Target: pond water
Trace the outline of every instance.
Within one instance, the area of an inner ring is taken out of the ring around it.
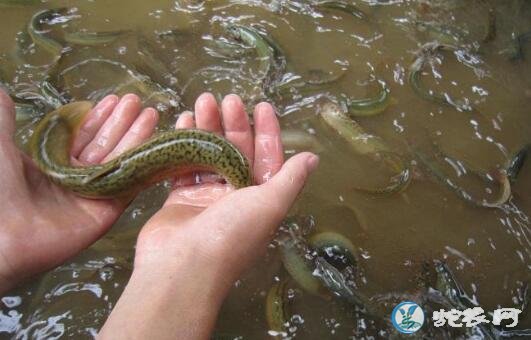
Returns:
[[[139,1],[135,0],[29,1],[0,1],[0,77],[13,96],[44,111],[54,106],[54,100],[96,100],[108,93],[136,92],[162,112],[160,130],[170,129],[180,111],[191,108],[198,93],[211,90],[218,99],[229,93],[239,94],[249,106],[265,99],[276,106],[282,126],[296,139],[287,145],[286,155],[306,149],[319,153],[322,162],[288,217],[306,237],[324,231],[340,233],[353,243],[358,261],[351,276],[354,289],[379,305],[382,314],[374,317],[339,297],[325,298],[307,293],[283,268],[278,242],[273,242],[265,256],[235,284],[220,313],[215,335],[220,338],[262,339],[279,333],[272,331],[266,317],[266,296],[276,282],[286,280],[284,337],[302,339],[387,337],[395,334],[386,321],[395,303],[405,299],[422,300],[437,288],[435,267],[443,260],[468,299],[488,312],[500,307],[518,307],[525,303],[531,268],[531,163],[525,161],[516,175],[508,163],[531,142],[531,2],[526,0],[418,0],[379,0],[347,1],[361,12],[305,1]],[[130,276],[136,235],[145,221],[160,207],[168,189],[163,183],[140,194],[107,235],[71,261],[10,292],[1,302],[0,338],[93,338],[108,316]],[[407,172],[408,182],[387,193],[373,192],[401,180],[383,157],[357,152],[345,137],[325,122],[319,113],[332,102],[343,110],[358,99],[374,97],[386,90],[384,108],[352,113],[350,117],[370,136],[377,136],[388,154],[401,161],[402,173]],[[500,336],[502,330],[433,328],[425,326],[424,334],[432,338],[456,338]],[[227,27],[234,24],[257,32],[272,47],[250,46],[248,42],[236,40]],[[17,140],[23,149],[39,117],[19,117]],[[47,41],[36,45],[27,30],[33,16],[44,9],[55,9],[34,24]],[[521,314],[518,329],[531,328],[531,315]],[[54,53],[58,42],[63,52]]]

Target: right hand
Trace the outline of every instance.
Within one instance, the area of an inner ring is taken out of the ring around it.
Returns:
[[[163,339],[185,338],[190,339],[207,338],[213,328],[221,304],[235,280],[265,251],[281,222],[306,182],[308,176],[318,165],[318,157],[310,153],[302,153],[294,156],[284,163],[279,124],[272,106],[267,103],[257,104],[254,114],[254,134],[239,96],[229,95],[222,101],[220,116],[214,96],[204,93],[196,102],[195,118],[188,114],[182,115],[177,124],[178,128],[195,127],[222,134],[233,143],[246,155],[253,167],[256,185],[238,190],[232,189],[229,185],[215,182],[182,185],[182,179],[164,205],[147,223],[142,229],[137,243],[133,276],[100,334],[103,338],[140,339],[148,337]]]

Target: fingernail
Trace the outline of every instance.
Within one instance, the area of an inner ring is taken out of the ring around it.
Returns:
[[[317,155],[313,154],[309,156],[306,161],[308,171],[311,173],[312,172],[316,169],[319,163],[319,158]]]
[[[267,102],[261,102],[256,105],[256,112],[259,114],[268,114],[269,112],[273,112],[274,114],[274,110],[271,104]]]
[[[129,93],[122,96],[122,100],[129,101],[141,101],[139,96],[133,93]]]
[[[235,94],[229,94],[225,96],[223,102],[221,103],[225,102],[226,105],[240,105],[242,102],[239,96]]]
[[[93,109],[96,115],[101,115],[104,111],[109,110],[111,106],[115,106],[119,100],[118,97],[112,95],[108,95],[110,96],[107,96],[98,103]]]
[[[95,151],[89,151],[84,157],[80,157],[79,159],[82,163],[87,164],[97,164],[101,161],[101,157],[99,153]]]
[[[144,115],[145,119],[148,123],[152,123],[155,125],[159,124],[158,123],[159,117],[158,111],[155,109],[151,107],[147,107],[149,108],[145,108],[142,112],[141,115]]]
[[[201,107],[204,105],[210,105],[210,103],[211,101],[216,103],[217,106],[217,102],[216,99],[213,94],[209,92],[204,92],[206,93],[203,93],[198,97],[196,101],[196,105],[200,105],[198,106]]]
[[[120,99],[115,108],[115,112],[119,112],[118,111],[122,112],[126,111],[126,108],[136,105],[140,105],[141,103],[140,99],[137,95],[133,94],[126,94]],[[132,111],[130,113],[136,114],[138,112]]]

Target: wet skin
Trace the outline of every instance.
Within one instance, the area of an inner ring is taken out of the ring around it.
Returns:
[[[183,113],[177,123],[177,128],[198,128],[223,135],[246,156],[253,168],[255,185],[237,190],[203,173],[176,178],[174,188],[163,206],[143,227],[137,241],[133,274],[124,292],[100,334],[100,338],[129,339],[151,336],[158,338],[206,338],[210,334],[222,302],[236,279],[264,252],[280,223],[293,203],[309,175],[317,166],[318,158],[309,152],[293,156],[284,164],[279,125],[272,106],[264,102],[255,107],[253,130],[239,96],[229,95],[223,100],[220,111],[212,95],[204,94],[196,101],[195,114]],[[105,233],[123,210],[125,203],[114,200],[95,200],[82,198],[53,184],[14,144],[15,116],[13,103],[6,94],[0,92],[0,159],[4,175],[0,179],[2,201],[6,203],[0,214],[5,226],[0,235],[0,289],[5,292],[24,278],[63,262],[89,245]],[[72,164],[96,164],[110,160],[132,147],[142,144],[152,133],[158,118],[157,112],[150,108],[142,110],[138,96],[127,95],[120,99],[114,96],[107,97],[92,110],[72,144]],[[181,315],[179,322],[167,315]],[[197,268],[203,268],[198,275]]]

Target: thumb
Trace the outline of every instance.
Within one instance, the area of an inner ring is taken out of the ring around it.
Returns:
[[[196,227],[192,228],[200,235],[202,246],[212,258],[222,259],[222,265],[229,279],[232,272],[235,279],[266,247],[302,189],[309,175],[318,166],[319,158],[311,153],[305,152],[296,155],[287,160],[279,171],[267,182],[260,185],[238,190],[228,195],[199,214],[195,220]]]
[[[270,197],[280,204],[281,207],[285,207],[284,215],[291,206],[304,186],[308,177],[316,168],[319,162],[319,157],[312,153],[308,152],[303,152],[294,156],[287,160],[277,174],[272,177],[270,181],[262,185],[264,188],[266,195],[271,195]]]
[[[13,102],[9,96],[4,90],[0,88],[0,136],[2,136],[11,138],[15,130],[15,119],[14,106]]]

